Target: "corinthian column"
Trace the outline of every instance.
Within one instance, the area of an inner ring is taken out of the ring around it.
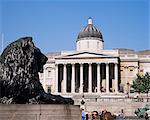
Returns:
[[[81,62],[80,67],[80,93],[83,93],[83,64]]]
[[[115,93],[118,93],[118,64],[116,62],[115,67]]]
[[[100,90],[100,79],[101,81],[100,72],[100,63],[98,63],[97,66],[97,93],[98,93],[102,92]]]
[[[66,79],[66,64],[64,64],[64,68],[63,77],[63,93],[66,93],[66,88],[67,84]]]
[[[106,93],[107,93],[111,92],[109,90],[109,65],[110,64],[106,63]]]
[[[57,95],[58,91],[58,85],[59,87],[58,82],[58,64],[56,64],[55,67],[56,68],[55,71],[56,80],[55,81],[55,92]]]
[[[92,65],[93,64],[89,63],[89,91],[87,92],[92,93]]]
[[[74,93],[75,93],[75,64],[72,64],[72,75],[71,88],[71,92]]]

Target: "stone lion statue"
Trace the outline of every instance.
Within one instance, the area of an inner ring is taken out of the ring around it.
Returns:
[[[43,54],[42,54],[40,50],[36,47],[32,41],[32,37],[24,37],[12,43],[6,47],[0,57],[0,102],[2,103],[11,104],[15,104],[36,103],[54,103],[73,104],[73,100],[69,98],[63,98],[63,97],[45,93],[41,83],[40,84],[38,72],[43,72],[43,66],[46,62],[49,59]]]

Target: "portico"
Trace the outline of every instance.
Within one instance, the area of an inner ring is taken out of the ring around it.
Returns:
[[[107,56],[100,54],[96,54],[85,52],[87,53],[80,53],[72,55],[56,58],[56,80],[55,93],[67,94],[70,93],[80,94],[84,92],[85,93],[108,93],[113,92],[118,93],[118,59],[117,57],[113,57]],[[91,55],[92,57],[90,58],[89,56]],[[89,58],[85,57],[88,56]],[[95,55],[95,59],[94,57]]]

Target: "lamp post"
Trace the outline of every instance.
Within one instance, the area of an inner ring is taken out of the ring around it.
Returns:
[[[130,85],[128,81],[127,83],[127,96],[129,99],[129,92],[130,94],[129,85]]]
[[[81,109],[84,109],[85,105],[84,107],[85,102],[84,97],[84,90],[83,90],[81,103]],[[82,83],[83,88],[82,86],[83,89],[84,85],[83,83]]]
[[[4,45],[4,33],[2,31],[1,36],[1,50],[0,54],[2,54]]]

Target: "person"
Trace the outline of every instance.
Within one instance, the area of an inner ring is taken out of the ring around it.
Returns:
[[[106,111],[105,113],[104,111],[104,115],[102,120],[114,120],[112,115],[111,112]]]
[[[85,120],[85,113],[83,108],[82,111],[82,120]]]
[[[120,113],[119,113],[117,118],[119,118],[121,120],[125,118],[124,110],[122,108]]]
[[[145,120],[149,120],[149,118],[148,113],[145,113]]]
[[[92,114],[92,119],[90,120],[99,120],[99,116],[97,111],[93,111]]]
[[[85,120],[89,120],[89,117],[88,112],[85,117]]]
[[[104,112],[103,110],[100,114],[100,120],[103,120]]]
[[[104,116],[104,114],[108,111],[106,109],[102,110],[102,111],[100,115],[100,120],[103,120]]]

